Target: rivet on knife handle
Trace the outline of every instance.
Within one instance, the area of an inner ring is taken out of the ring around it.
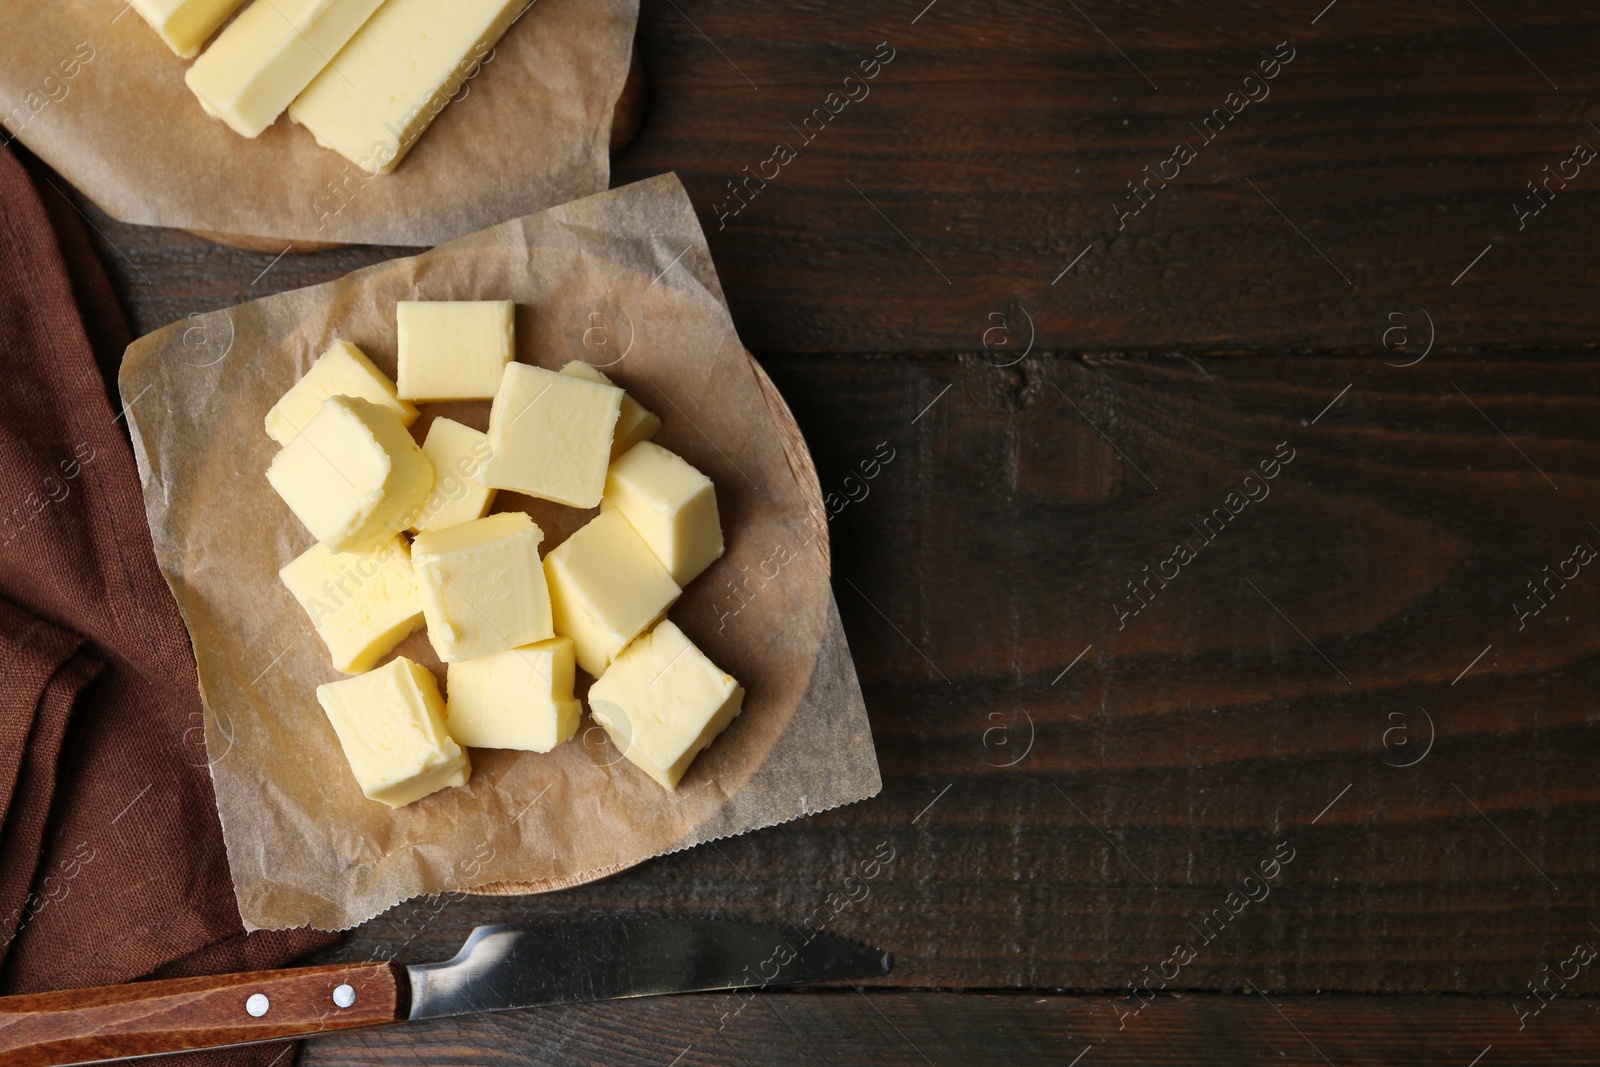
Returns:
[[[388,963],[355,966],[341,965],[168,980],[0,998],[0,1061],[10,1067],[55,1067],[265,1041],[385,1024],[404,1018],[408,1009],[398,968]]]

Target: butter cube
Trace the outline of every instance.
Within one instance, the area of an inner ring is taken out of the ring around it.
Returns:
[[[651,438],[660,429],[661,419],[645,408],[629,394],[624,392],[618,419],[614,430],[611,455],[613,461],[639,442]],[[574,360],[562,367],[560,372],[601,384],[614,384],[608,376],[583,360]]]
[[[685,586],[723,554],[724,545],[713,486],[709,478],[677,455],[651,442],[641,442],[610,466],[601,510],[620,510],[679,586]]]
[[[442,661],[454,663],[553,638],[551,602],[538,552],[543,532],[524,512],[508,512],[417,535],[412,547],[412,557],[431,643]]]
[[[473,747],[548,752],[575,734],[582,708],[573,696],[574,674],[574,652],[571,640],[560,637],[478,658],[452,663],[448,668],[447,729],[458,744]]]
[[[188,70],[184,79],[206,111],[246,138],[255,138],[281,114],[378,7],[384,0],[263,0],[247,7]]]
[[[593,677],[603,676],[612,660],[629,642],[661,618],[682,591],[619,511],[602,512],[547,555],[544,564],[553,608],[555,631],[574,640],[578,664]]]
[[[407,400],[489,399],[494,397],[514,352],[514,302],[507,300],[484,301],[403,301],[397,303],[398,352],[398,396]]]
[[[591,508],[600,504],[623,392],[621,388],[514,362],[507,366],[491,410],[489,430],[491,454],[479,477],[486,486],[510,490],[580,508]]]
[[[388,173],[403,158],[438,114],[476,72],[502,34],[529,5],[528,0],[387,0],[290,107],[290,118],[308,128],[320,146],[333,150],[370,173]]]
[[[357,782],[366,797],[397,809],[444,788],[464,785],[471,773],[469,759],[444,728],[444,704],[432,673],[402,656],[373,671],[316,687],[317,698],[332,724]]]
[[[233,13],[244,0],[131,0],[131,5],[151,26],[177,55],[186,59],[193,58],[205,42]]]
[[[319,411],[329,397],[337,395],[357,397],[394,410],[402,425],[410,426],[419,415],[416,407],[398,398],[395,386],[358,347],[341,339],[335,342],[279,400],[266,415],[265,424],[268,435],[280,445],[287,445]]]
[[[438,416],[430,426],[422,448],[435,469],[436,484],[412,528],[419,532],[444,529],[480,518],[486,514],[497,492],[478,484],[476,474],[489,453],[487,434],[452,420]]]
[[[714,665],[669,619],[629,645],[589,691],[592,714],[624,755],[668,790],[675,789],[695,756],[710,744],[741,713],[744,691],[735,679]]]
[[[423,623],[422,604],[413,573],[409,547],[403,537],[396,536],[371,553],[334,553],[318,542],[279,571],[280,579],[304,609],[327,646],[335,669],[350,675],[366,671]]]
[[[407,527],[434,487],[433,467],[392,409],[347,396],[334,396],[325,401],[319,413],[274,457],[267,472],[268,481],[317,539],[334,552],[365,551],[376,547]]]

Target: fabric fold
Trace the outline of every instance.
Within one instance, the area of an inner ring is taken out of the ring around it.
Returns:
[[[125,430],[126,405],[161,402],[158,397],[116,399],[108,384],[128,340],[127,327],[74,206],[40,165],[37,187],[15,154],[0,148],[0,355],[7,381],[0,393],[0,995],[122,982],[143,978],[271,968],[334,940],[309,929],[246,937],[235,902],[215,805],[197,678],[187,632],[155,561],[136,468]],[[262,1067],[284,1057],[287,1045],[186,1055],[184,1067]]]
[[[6,861],[0,865],[0,960],[23,928],[67,891],[80,866],[72,861],[60,871],[39,872],[38,859],[57,782],[57,767],[71,709],[80,691],[100,673],[103,665],[82,651],[83,640],[77,635],[34,618],[13,605],[0,600],[0,856]],[[41,891],[31,892],[36,880]]]

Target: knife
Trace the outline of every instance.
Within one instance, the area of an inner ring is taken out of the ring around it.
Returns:
[[[477,927],[454,958],[442,963],[405,966],[386,962],[336,965],[156,981],[0,998],[0,1061],[8,1067],[58,1067],[312,1036],[395,1023],[565,1003],[878,977],[890,973],[891,956],[834,935],[748,922],[683,919],[604,919],[560,924],[514,924]]]

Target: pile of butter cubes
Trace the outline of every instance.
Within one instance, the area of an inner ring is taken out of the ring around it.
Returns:
[[[514,304],[509,301],[417,301],[397,304],[398,383],[392,382],[352,343],[337,340],[265,415],[266,433],[282,446],[266,471],[267,480],[317,542],[279,572],[328,648],[334,668],[353,677],[321,685],[316,691],[365,796],[397,808],[470,777],[467,747],[547,752],[574,737],[583,709],[574,697],[575,665],[595,678],[589,692],[590,713],[627,759],[669,790],[675,789],[690,763],[742,710],[744,691],[664,616],[686,585],[723,554],[724,544],[713,484],[687,461],[650,441],[661,421],[591,365],[576,360],[557,372],[514,361]],[[522,511],[488,514],[500,488],[600,513],[541,559],[542,530]],[[492,400],[487,434],[445,417],[434,418],[420,447],[407,429],[419,416],[417,401]],[[447,702],[430,670],[403,657],[378,663],[425,622],[431,645],[447,668]]]
[[[528,0],[255,0],[244,7],[244,0],[131,0],[131,4],[178,56],[196,59],[184,79],[205,110],[244,137],[255,138],[287,111],[293,121],[307,128],[319,143],[375,175],[392,170],[448,102],[470,81],[504,32],[529,5]],[[202,55],[201,48],[214,34],[216,38]]]

